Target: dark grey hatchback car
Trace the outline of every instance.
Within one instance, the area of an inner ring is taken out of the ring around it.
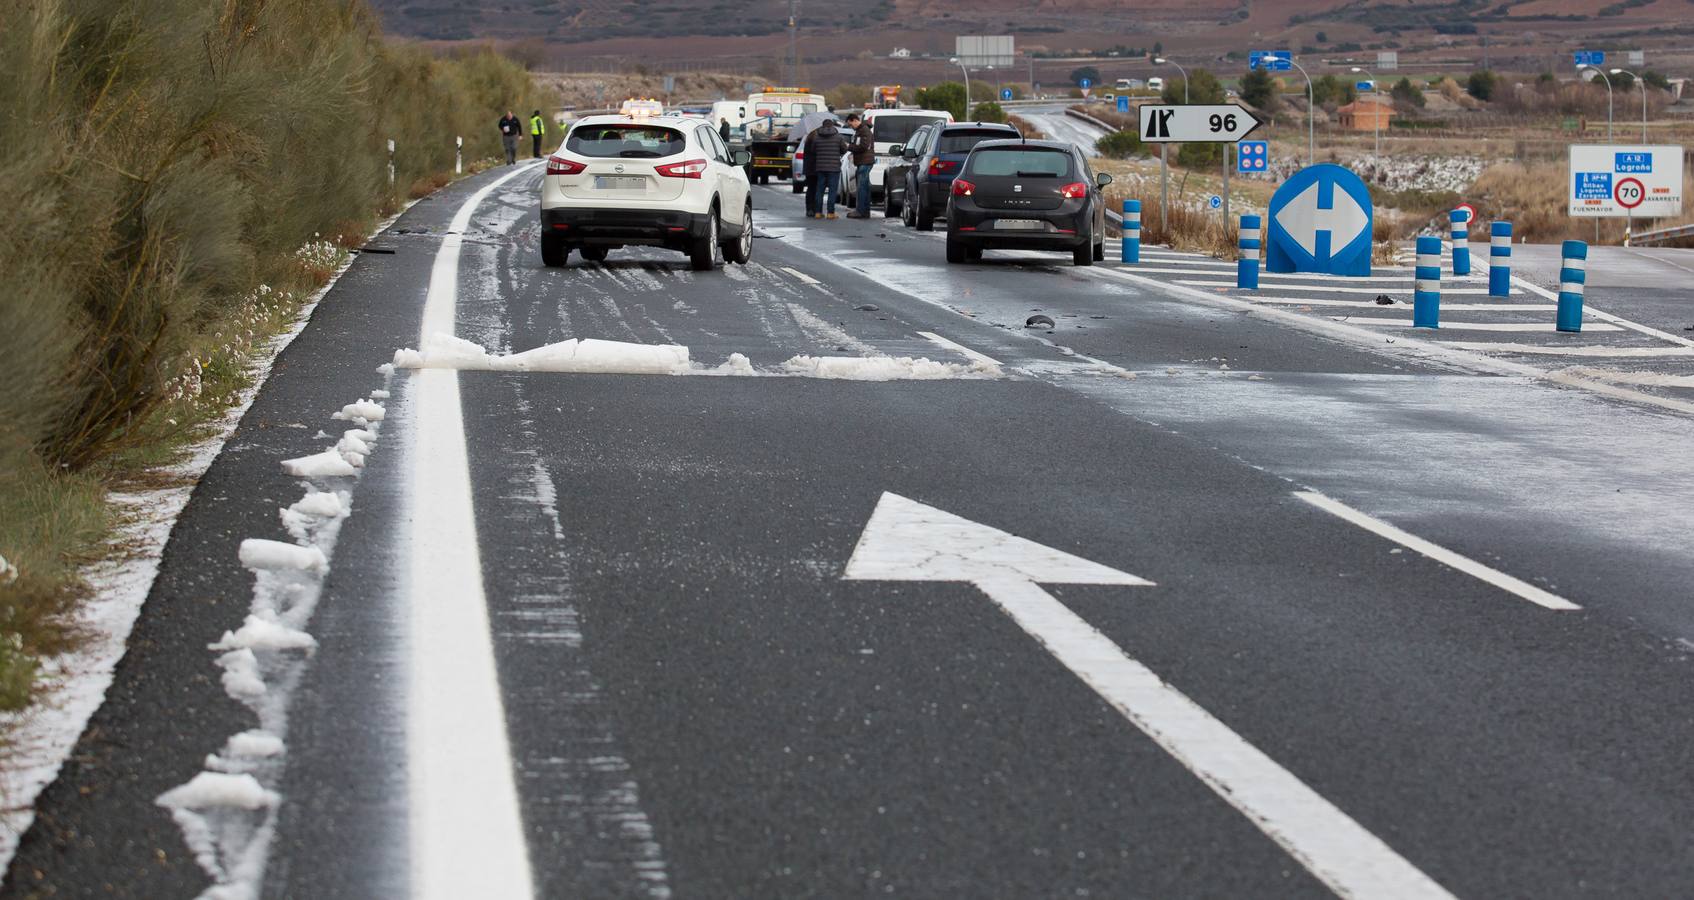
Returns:
[[[1074,264],[1084,267],[1104,258],[1105,202],[1102,189],[1113,180],[1108,173],[1094,174],[1087,159],[1075,145],[1063,142],[1027,140],[986,141],[974,147],[952,185],[947,208],[947,262],[961,263],[979,260],[984,249],[1071,250]]]

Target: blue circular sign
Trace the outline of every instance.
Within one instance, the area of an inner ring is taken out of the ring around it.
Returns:
[[[1210,208],[1215,210],[1221,208],[1222,204],[1222,198],[1218,195],[1211,195],[1208,201]]]
[[[1081,78],[1079,84],[1080,87],[1085,89],[1091,87],[1092,83],[1091,79],[1087,78]]]

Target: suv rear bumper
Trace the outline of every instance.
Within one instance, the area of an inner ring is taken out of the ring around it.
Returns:
[[[638,245],[686,249],[689,244],[708,235],[711,213],[692,213],[687,211],[577,208],[542,209],[541,216],[544,233],[560,236],[568,246],[615,246]]]

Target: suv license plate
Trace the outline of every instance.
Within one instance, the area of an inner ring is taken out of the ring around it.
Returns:
[[[595,189],[608,190],[643,190],[647,180],[639,176],[595,176]]]
[[[1033,231],[1045,229],[1045,223],[1039,220],[1017,219],[1000,219],[995,222],[995,230],[1018,230]]]

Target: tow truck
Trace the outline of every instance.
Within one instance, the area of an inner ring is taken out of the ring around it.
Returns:
[[[880,85],[875,88],[867,109],[896,109],[900,108],[901,85]]]
[[[749,178],[759,184],[768,183],[772,177],[785,180],[791,177],[792,158],[797,146],[790,138],[789,131],[806,113],[826,110],[824,97],[805,88],[767,86],[761,91],[748,96],[747,148],[753,156],[748,168]]]

